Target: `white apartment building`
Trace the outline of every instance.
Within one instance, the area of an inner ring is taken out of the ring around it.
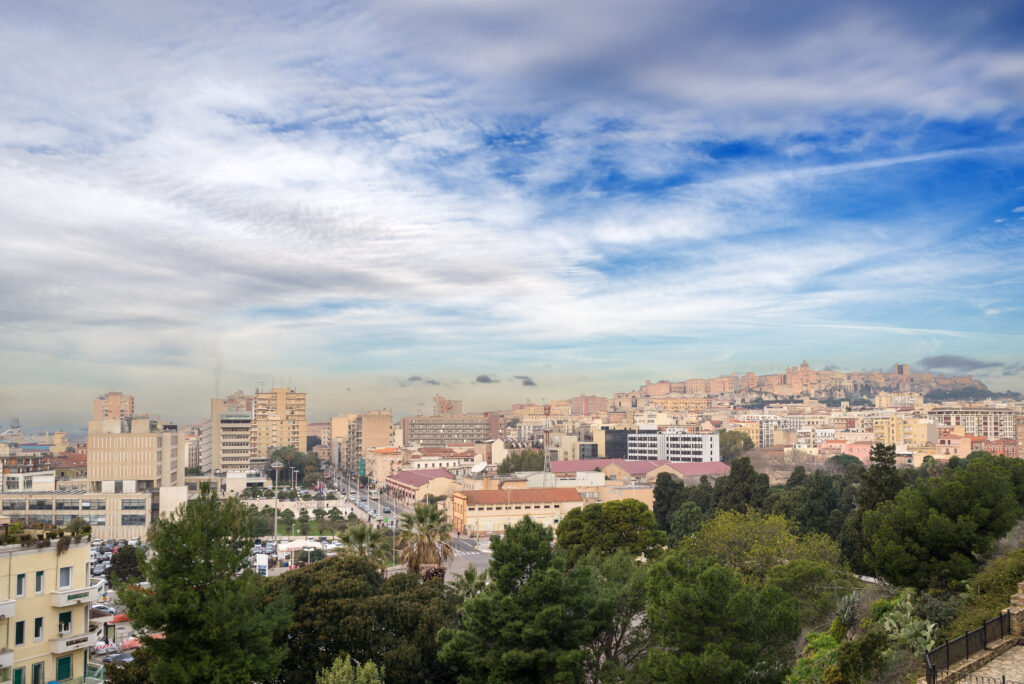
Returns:
[[[719,436],[717,432],[690,432],[681,428],[669,428],[663,431],[643,427],[627,435],[627,460],[668,460],[674,462],[709,462],[721,460]]]

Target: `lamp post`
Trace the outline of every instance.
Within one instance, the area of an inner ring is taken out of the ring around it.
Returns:
[[[279,461],[274,461],[271,465],[275,473],[275,506],[274,529],[274,533],[275,545],[276,545],[278,534],[278,528],[277,524],[278,518],[278,491],[279,471],[285,465]]]

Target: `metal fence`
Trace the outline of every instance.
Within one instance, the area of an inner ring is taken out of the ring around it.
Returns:
[[[1008,679],[1004,675],[996,676],[979,675],[971,674],[967,674],[960,677],[959,681],[968,684],[1021,684],[1021,682]]]
[[[935,684],[940,672],[948,669],[954,664],[986,649],[988,644],[998,640],[1010,634],[1010,619],[1008,611],[1004,611],[997,617],[984,621],[981,627],[966,632],[962,635],[950,640],[926,653],[926,678],[927,684]]]

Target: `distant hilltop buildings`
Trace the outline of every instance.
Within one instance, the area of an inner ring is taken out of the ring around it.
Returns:
[[[912,373],[906,364],[896,363],[891,372],[845,372],[834,370],[812,370],[805,360],[799,366],[789,367],[782,373],[759,375],[749,372],[707,379],[693,379],[677,382],[664,380],[657,382],[648,381],[637,391],[613,394],[612,404],[614,408],[637,408],[641,398],[680,396],[730,399],[741,402],[747,400],[777,400],[802,397],[824,400],[840,400],[856,396],[874,396],[883,392],[925,394],[934,390],[988,389],[984,384],[974,379],[972,375],[951,377],[932,373]]]

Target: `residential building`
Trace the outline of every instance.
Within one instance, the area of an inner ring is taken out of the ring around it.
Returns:
[[[124,419],[134,415],[134,396],[118,392],[109,392],[93,400],[93,420],[96,421],[109,419],[118,420]]]
[[[89,555],[90,544],[87,536],[65,548],[57,542],[44,547],[9,544],[0,546],[0,614],[5,634],[4,647],[0,652],[0,681],[24,684],[57,681],[83,681],[89,664],[89,649],[98,641],[98,632],[90,629],[89,616],[90,605],[99,599],[100,587],[91,580]],[[2,522],[10,522],[7,518],[0,516]]]
[[[251,455],[250,466],[256,468],[266,468],[269,464],[269,456],[275,449],[290,446],[302,452],[306,451],[307,424],[306,413],[306,394],[297,392],[292,388],[274,388],[268,392],[256,392],[253,403],[253,419],[251,431]]]
[[[225,398],[211,400],[210,420],[204,422],[201,426],[200,455],[200,466],[204,474],[212,474],[228,471],[247,471],[252,467],[253,415],[254,398],[239,391]]]
[[[345,469],[362,476],[366,476],[366,459],[371,449],[394,446],[394,424],[391,411],[386,409],[363,412],[355,415],[347,423],[347,440],[344,457]]]
[[[892,392],[880,391],[875,397],[875,407],[884,409],[887,408],[897,408],[917,409],[922,407],[924,402],[922,394],[915,392]]]
[[[447,399],[436,394],[433,400],[433,416],[452,415],[462,415],[463,411],[463,405],[461,400],[457,400]]]
[[[923,446],[929,444],[935,444],[938,438],[938,430],[932,419],[900,413],[897,414],[875,418],[873,425],[874,440],[886,444],[905,444],[913,446]]]
[[[944,406],[931,408],[928,412],[928,416],[940,427],[960,428],[962,432],[990,439],[1017,439],[1015,418],[1013,409],[980,405]]]
[[[405,445],[417,444],[430,447],[442,447],[451,442],[482,442],[499,437],[499,423],[497,414],[466,414],[462,415],[447,415],[406,417],[401,420]]]
[[[582,507],[586,502],[574,488],[549,488],[506,489],[494,490],[466,490],[454,492],[448,503],[448,513],[454,529],[460,534],[475,535],[499,532],[528,516],[533,520],[547,526],[555,527],[571,509]]]
[[[307,444],[306,451],[311,452],[316,444],[329,445],[331,442],[331,426],[330,422],[307,423]]]
[[[376,484],[384,482],[386,478],[400,471],[408,465],[411,459],[411,455],[408,451],[398,447],[380,447],[370,449],[365,459],[365,473],[369,481]]]
[[[575,416],[587,416],[602,413],[608,410],[608,398],[594,395],[580,395],[569,400],[571,407],[571,413]]]

